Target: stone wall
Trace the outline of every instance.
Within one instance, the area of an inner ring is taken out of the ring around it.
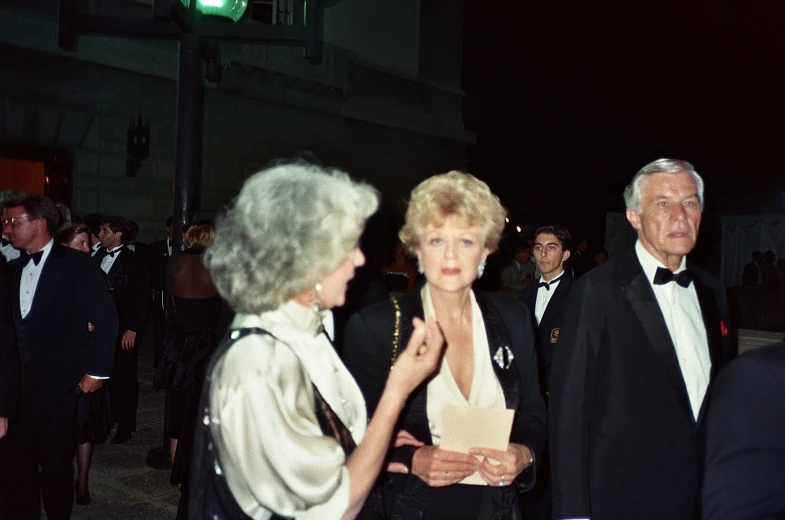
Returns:
[[[163,220],[172,212],[172,183],[175,160],[176,85],[175,81],[0,44],[0,142],[72,150],[74,157],[73,209],[78,215],[93,212],[124,215],[140,223],[140,239],[144,241],[161,237]],[[285,85],[266,84],[267,96],[249,97],[237,92],[208,88],[205,93],[204,131],[201,184],[199,207],[217,207],[226,203],[237,191],[250,164],[261,165],[276,157],[287,157],[301,150],[310,150],[325,163],[341,167],[377,186],[384,194],[383,204],[395,205],[416,182],[433,173],[465,167],[465,143],[345,117],[341,112],[347,101],[318,93],[293,90]],[[139,111],[152,121],[150,155],[134,178],[126,177],[126,134],[129,118]],[[309,98],[314,110],[273,101],[276,92],[282,96]]]

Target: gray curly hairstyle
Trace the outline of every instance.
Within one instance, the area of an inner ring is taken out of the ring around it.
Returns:
[[[695,170],[693,165],[687,161],[662,158],[646,165],[638,171],[624,191],[624,197],[626,208],[632,210],[636,213],[640,213],[641,192],[640,185],[643,179],[650,175],[658,173],[674,173],[685,172],[690,174],[693,178],[696,184],[701,211],[704,206],[704,183],[702,178]]]
[[[218,291],[237,313],[256,314],[275,309],[295,295],[313,286],[323,277],[336,269],[357,244],[366,220],[378,208],[378,193],[372,186],[351,180],[345,172],[304,163],[290,163],[270,167],[257,172],[247,179],[240,192],[223,215],[217,219],[214,242],[205,252],[204,262]]]

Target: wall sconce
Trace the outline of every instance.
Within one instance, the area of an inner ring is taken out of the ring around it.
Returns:
[[[149,118],[145,122],[142,118],[140,109],[138,118],[131,117],[129,123],[127,135],[127,176],[134,177],[142,167],[142,161],[149,157],[150,125]]]

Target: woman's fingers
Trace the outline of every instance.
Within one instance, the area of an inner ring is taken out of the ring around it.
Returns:
[[[408,474],[410,469],[404,464],[399,462],[390,462],[387,467],[387,472],[395,473]]]
[[[419,447],[425,444],[417,439],[406,430],[399,430],[396,436],[394,443],[394,447],[397,448],[405,445]]]

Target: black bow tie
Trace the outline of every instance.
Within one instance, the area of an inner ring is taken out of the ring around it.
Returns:
[[[9,244],[10,246],[10,241],[3,237],[1,241],[2,243],[2,247],[7,247]]]
[[[44,251],[42,250],[38,252],[33,254],[26,253],[26,252],[21,255],[24,259],[24,266],[28,265],[31,259],[36,267],[39,264],[42,258]]]
[[[554,279],[549,282],[540,281],[538,284],[538,288],[540,287],[544,287],[545,289],[549,291],[550,287],[551,286],[556,283],[560,281],[561,276],[560,276],[555,279]]]
[[[653,282],[656,285],[663,285],[668,283],[674,281],[682,287],[687,288],[693,280],[693,276],[691,272],[687,270],[684,270],[676,274],[667,269],[662,267],[658,267]]]
[[[111,251],[107,251],[107,255],[110,257],[114,257],[117,253],[118,255],[122,249],[122,247]]]

